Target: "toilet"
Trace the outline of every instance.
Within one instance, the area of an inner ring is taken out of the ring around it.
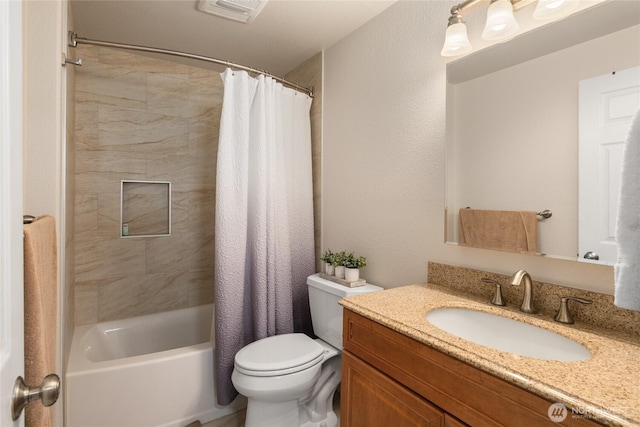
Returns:
[[[338,427],[338,420],[333,408],[333,397],[341,378],[342,327],[343,315],[338,301],[345,297],[383,290],[379,287],[368,284],[360,287],[350,288],[322,278],[316,274],[307,278],[312,321],[314,332],[319,338],[314,340],[306,335],[297,333],[278,335],[262,339],[245,346],[236,354],[232,380],[237,391],[248,399],[245,423],[245,427]]]

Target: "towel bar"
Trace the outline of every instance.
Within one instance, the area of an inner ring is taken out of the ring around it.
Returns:
[[[23,215],[23,224],[30,224],[35,221],[36,217],[31,215]]]
[[[547,219],[551,217],[552,217],[552,212],[549,210],[544,210],[540,212],[537,212],[536,216],[540,216],[544,219]]]
[[[544,210],[540,212],[535,213],[537,214],[535,215],[540,216],[544,219],[547,219],[551,217],[552,217],[552,211],[548,210]],[[471,209],[468,205],[465,209]]]

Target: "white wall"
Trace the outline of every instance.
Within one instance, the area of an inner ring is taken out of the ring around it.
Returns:
[[[64,118],[63,106],[64,102],[63,83],[64,70],[61,64],[64,43],[63,36],[66,24],[67,2],[62,0],[48,1],[29,0],[23,2],[23,35],[24,137],[24,172],[23,201],[24,213],[36,216],[44,214],[55,216],[58,242],[58,345],[56,361],[56,374],[64,376],[62,349],[62,321],[64,310],[65,287],[64,274],[65,263],[64,192],[64,158],[65,148],[63,122]],[[63,422],[63,405],[61,399],[53,408],[56,425],[61,426]]]
[[[401,1],[356,31],[325,51],[325,69],[323,171],[323,248],[353,250],[369,259],[363,277],[386,288],[425,281],[428,260],[510,274],[521,268],[527,269],[534,279],[608,293],[613,293],[613,268],[567,261],[444,245],[445,130],[446,62],[440,55],[449,10],[456,2],[430,1]]]

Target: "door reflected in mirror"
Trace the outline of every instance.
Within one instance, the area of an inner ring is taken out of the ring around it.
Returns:
[[[579,81],[640,65],[640,3],[616,0],[592,7],[568,18],[532,31],[514,39],[447,64],[447,177],[446,200],[446,242],[457,244],[460,240],[459,208],[470,207],[474,209],[538,212],[549,208],[554,217],[538,222],[539,251],[542,255],[575,260],[583,256],[578,253],[579,123]],[[573,44],[554,51],[552,47],[556,41],[571,39]],[[494,70],[485,62],[492,63],[507,62]],[[480,75],[473,75],[473,69],[486,70]],[[507,60],[518,56],[517,64]],[[508,58],[504,62],[495,58]]]
[[[617,245],[615,240],[623,149],[625,140],[629,132],[633,116],[640,106],[640,66],[613,72],[581,81],[579,87],[579,261],[599,263],[614,265],[617,259]]]

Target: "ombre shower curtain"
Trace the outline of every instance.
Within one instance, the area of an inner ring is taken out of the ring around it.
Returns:
[[[235,354],[248,343],[273,335],[295,332],[312,332],[306,277],[315,272],[311,147],[309,113],[312,99],[306,95],[284,87],[271,78],[263,76],[251,77],[246,72],[227,69],[222,75],[224,90],[217,161],[215,231],[215,311],[214,326],[216,390],[218,403],[226,406],[238,395],[231,382]]]

